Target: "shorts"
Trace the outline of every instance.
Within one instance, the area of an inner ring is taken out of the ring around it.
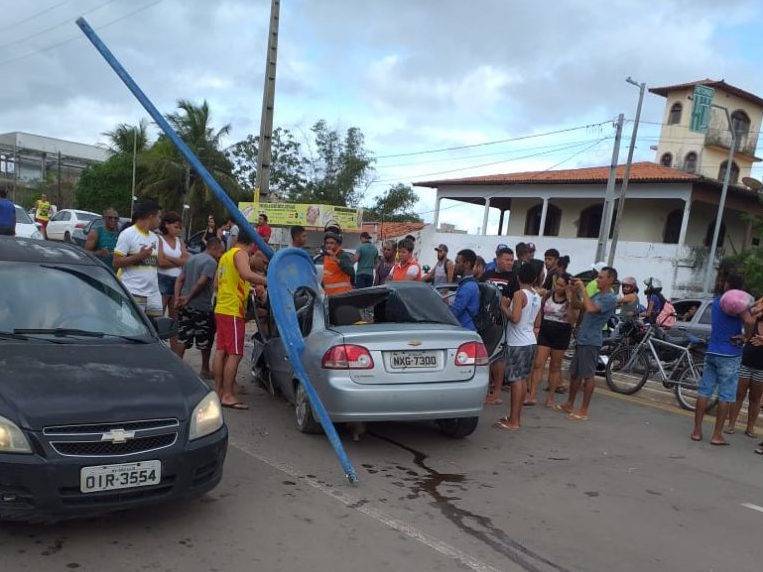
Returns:
[[[590,345],[577,345],[569,367],[569,372],[572,379],[592,379],[595,377],[600,350],[600,346]]]
[[[741,364],[739,372],[739,379],[747,379],[754,383],[763,383],[763,369],[759,369],[747,366]]]
[[[178,341],[182,343],[186,349],[190,349],[195,344],[196,348],[203,351],[211,349],[215,333],[215,316],[213,311],[203,311],[185,307],[180,310],[178,317]]]
[[[244,352],[245,326],[245,322],[243,318],[220,314],[215,313],[215,326],[217,338],[217,350],[222,351],[229,355],[234,355],[243,356]]]
[[[47,220],[45,220],[37,218],[36,220],[35,218],[35,222],[40,224],[44,230],[48,225],[49,219]]]
[[[151,296],[146,296],[131,294],[134,301],[145,314],[150,317],[161,317],[163,314],[163,307],[160,293],[158,291]]]
[[[698,393],[700,397],[709,398],[717,391],[720,402],[730,403],[736,401],[736,396],[741,363],[741,356],[725,356],[709,353],[705,355],[703,374],[699,386]]]
[[[164,296],[174,296],[174,290],[177,277],[160,273],[158,276],[158,281],[159,289],[160,293]]]
[[[572,333],[572,325],[568,323],[544,319],[542,321],[538,336],[538,345],[548,347],[554,350],[566,350],[569,346]]]
[[[508,384],[521,380],[527,379],[531,373],[534,359],[536,345],[530,345],[528,346],[507,346],[505,354],[506,367],[505,369],[504,378]]]

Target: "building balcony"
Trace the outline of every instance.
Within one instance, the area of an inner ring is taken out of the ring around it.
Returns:
[[[744,134],[737,140],[736,145],[735,154],[742,156],[747,157],[751,160],[761,160],[755,156],[755,152],[757,145],[757,139],[756,135]],[[728,150],[731,145],[731,133],[727,130],[723,130],[709,129],[705,139],[705,146],[711,147],[715,147]]]

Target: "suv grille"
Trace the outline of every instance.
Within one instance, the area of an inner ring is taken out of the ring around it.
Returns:
[[[51,446],[60,454],[70,456],[115,456],[139,453],[171,446],[176,441],[176,434],[161,435],[137,438],[122,443],[104,442],[51,442]]]
[[[56,426],[46,427],[43,431],[43,436],[53,450],[60,455],[84,457],[116,457],[132,455],[156,450],[172,446],[178,439],[180,428],[177,418],[150,420],[131,421],[103,424]]]

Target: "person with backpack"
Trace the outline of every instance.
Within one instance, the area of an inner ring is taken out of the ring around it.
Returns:
[[[517,431],[521,425],[521,412],[527,393],[527,380],[531,373],[537,340],[536,333],[540,326],[541,297],[532,289],[538,277],[536,267],[530,263],[519,267],[517,274],[520,289],[515,292],[510,302],[507,298],[502,298],[502,309],[508,321],[506,328],[505,378],[510,387],[511,402],[507,417],[501,418],[496,424],[497,428],[509,431]]]
[[[480,293],[478,285],[473,275],[473,271],[477,256],[472,249],[464,249],[457,254],[455,265],[455,271],[461,277],[450,309],[462,327],[476,332],[477,328],[474,321],[479,311],[480,305]]]
[[[662,292],[661,280],[651,277],[644,281],[646,287],[645,292],[647,299],[647,308],[645,316],[646,323],[661,325],[662,324],[656,324],[666,302],[666,300]]]

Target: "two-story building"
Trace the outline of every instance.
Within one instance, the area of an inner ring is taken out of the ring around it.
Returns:
[[[615,264],[622,275],[635,275],[640,281],[652,275],[662,280],[667,294],[679,295],[700,289],[714,227],[731,138],[725,113],[714,110],[707,135],[689,131],[691,101],[688,97],[696,84],[708,85],[716,89],[714,103],[728,108],[737,136],[737,145],[719,243],[720,255],[736,253],[747,247],[758,246],[762,237],[756,236],[749,215],[763,216],[763,208],[758,191],[742,184],[757,159],[755,152],[763,111],[763,99],[721,81],[705,81],[651,89],[653,93],[666,97],[666,110],[655,162],[637,162],[632,165]],[[416,182],[416,186],[436,189],[436,208],[433,224],[421,229],[419,242],[422,262],[428,262],[431,248],[440,243],[449,244],[451,252],[468,247],[489,259],[498,243],[534,242],[539,252],[552,247],[572,257],[571,272],[586,270],[594,262],[609,172],[609,166],[585,168],[487,175],[457,179]],[[442,232],[439,227],[440,209],[455,207],[459,202],[483,206],[480,235],[456,235]],[[487,235],[489,215],[497,210],[500,216],[497,235]],[[621,187],[624,168],[617,167],[616,192]]]

